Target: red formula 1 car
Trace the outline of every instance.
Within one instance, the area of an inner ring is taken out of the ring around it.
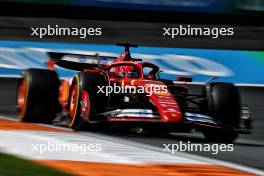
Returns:
[[[176,84],[172,81],[168,80],[160,79],[159,75],[160,71],[158,66],[154,64],[131,58],[129,48],[136,45],[124,44],[126,50],[117,58],[97,55],[83,55],[64,53],[49,53],[50,59],[47,63],[49,69],[29,69],[24,71],[23,78],[19,83],[17,101],[20,120],[27,122],[40,122],[51,123],[55,121],[65,122],[70,128],[77,130],[84,126],[91,127],[99,124],[116,125],[125,126],[132,129],[136,129],[137,132],[147,131],[159,133],[166,132],[187,132],[194,128],[203,132],[204,136],[211,141],[226,142],[231,142],[237,137],[238,133],[250,133],[250,114],[249,109],[245,107],[241,108],[239,93],[237,89],[233,84],[220,82],[207,83],[199,94],[193,92],[188,88],[188,84]],[[55,70],[55,65],[69,69],[80,71],[71,79],[60,80]],[[187,82],[192,80],[189,78],[180,78],[179,81]]]

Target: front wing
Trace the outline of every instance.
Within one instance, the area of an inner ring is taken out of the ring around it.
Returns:
[[[240,129],[234,129],[228,124],[224,124],[207,115],[196,113],[186,112],[184,115],[184,120],[180,122],[176,122],[175,124],[186,124],[191,125],[195,127],[208,127],[215,128],[232,129],[240,133],[244,133],[247,134],[251,132],[251,127],[250,123],[251,119],[251,112],[249,107],[243,107],[241,111]],[[132,122],[147,122],[166,123],[170,124],[173,122],[169,122],[163,121],[159,118],[159,114],[151,109],[117,109],[115,110],[109,111],[104,113],[96,114],[98,115],[106,117],[107,121]]]

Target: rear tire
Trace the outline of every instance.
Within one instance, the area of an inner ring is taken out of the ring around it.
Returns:
[[[92,124],[88,122],[97,121],[95,114],[98,113],[104,112],[107,104],[107,99],[106,95],[101,93],[97,93],[98,89],[99,90],[97,86],[106,86],[107,82],[104,76],[99,73],[91,72],[79,72],[74,78],[70,89],[69,104],[69,116],[70,120],[69,123],[69,127],[75,130],[79,130],[86,129],[87,126],[90,131],[92,128]]]
[[[24,72],[22,80],[19,82],[17,96],[17,103],[19,115],[20,120],[24,122],[39,122],[50,123],[56,116],[60,108],[58,100],[59,88],[60,83],[56,72],[48,70],[42,69],[29,69]]]
[[[209,115],[218,121],[226,125],[228,129],[206,129],[203,133],[207,140],[217,142],[233,142],[238,136],[237,132],[234,131],[234,129],[239,127],[240,115],[240,100],[239,93],[237,89],[233,84],[227,83],[210,83],[207,87],[207,93],[208,107]]]

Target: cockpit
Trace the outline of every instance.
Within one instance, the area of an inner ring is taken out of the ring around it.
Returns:
[[[145,62],[140,63],[132,62],[118,62],[120,63],[115,63],[110,66],[108,68],[110,75],[117,76],[123,78],[129,78],[144,79],[155,80],[156,78],[156,74],[158,73],[159,69],[159,67],[151,63]]]

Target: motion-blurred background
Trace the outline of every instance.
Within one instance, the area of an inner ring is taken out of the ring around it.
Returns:
[[[242,137],[236,144],[235,151],[231,153],[225,153],[217,155],[211,157],[242,164],[264,170],[264,158],[259,154],[263,154],[264,138],[263,130],[264,126],[263,108],[264,104],[264,6],[264,0],[92,0],[88,1],[82,0],[59,0],[55,1],[49,0],[0,0],[0,106],[0,113],[13,117],[15,113],[15,102],[17,83],[23,69],[31,67],[44,68],[44,63],[48,58],[46,54],[47,50],[85,52],[108,52],[114,56],[123,50],[112,44],[119,43],[135,43],[143,46],[133,50],[136,56],[157,64],[165,71],[167,77],[174,79],[176,74],[193,76],[195,83],[192,88],[196,89],[203,85],[205,81],[214,76],[220,77],[220,81],[228,81],[236,84],[241,92],[242,102],[252,108],[252,114],[254,118],[253,135]],[[233,27],[235,32],[234,36],[215,39],[203,37],[189,36],[171,39],[162,37],[162,27],[174,27],[180,24],[187,24],[204,27]],[[31,27],[47,27],[47,25],[58,25],[64,27],[102,27],[104,35],[82,39],[74,36],[48,36],[42,39],[31,36]],[[123,136],[125,138],[150,145],[157,146],[166,141],[174,142],[176,138],[168,137],[163,139],[138,137],[134,138]],[[63,77],[72,76],[72,72],[61,69],[59,74]],[[194,138],[181,138],[179,139],[205,142]],[[209,155],[204,153],[195,153],[199,155]],[[187,59],[181,58],[183,54]]]

